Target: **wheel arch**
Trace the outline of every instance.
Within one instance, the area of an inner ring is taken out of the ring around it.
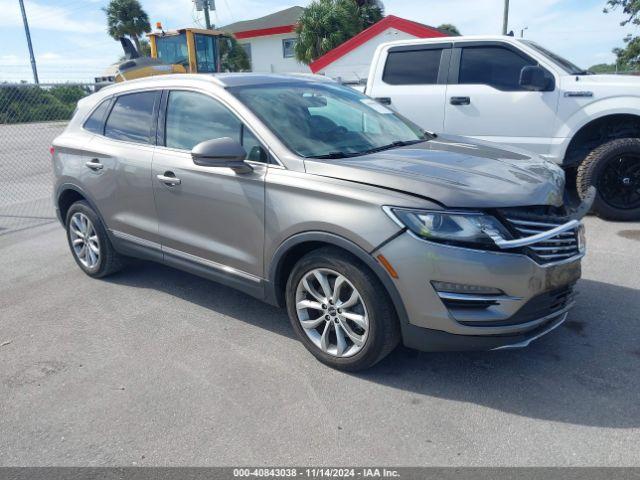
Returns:
[[[110,236],[110,233],[108,228],[100,211],[97,207],[95,203],[85,191],[76,185],[66,183],[68,184],[62,184],[57,190],[56,197],[56,208],[58,212],[58,217],[63,226],[65,223],[66,215],[71,205],[77,201],[85,201],[96,213]]]
[[[563,159],[563,166],[568,168],[577,166],[591,150],[610,140],[618,138],[629,138],[640,137],[640,104],[638,110],[631,110],[609,111],[598,116],[588,116],[582,119],[583,123],[579,124],[572,128],[575,132],[568,143]]]
[[[284,241],[276,250],[272,258],[268,272],[268,283],[265,293],[265,300],[275,305],[284,306],[285,287],[289,274],[298,260],[307,253],[318,248],[330,246],[343,250],[355,257],[372,270],[384,287],[390,298],[402,326],[408,323],[408,317],[399,293],[389,275],[373,256],[353,242],[338,235],[326,232],[304,232],[293,236]]]

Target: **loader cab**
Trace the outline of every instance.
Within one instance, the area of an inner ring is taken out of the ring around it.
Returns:
[[[190,28],[167,32],[155,32],[148,35],[151,49],[151,57],[158,60],[166,65],[181,65],[187,73],[214,73],[219,71],[219,38],[224,35],[221,31]]]

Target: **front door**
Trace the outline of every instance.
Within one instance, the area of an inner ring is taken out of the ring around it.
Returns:
[[[485,140],[513,145],[543,155],[548,154],[556,115],[558,100],[558,88],[551,91],[528,91],[519,86],[521,68],[530,65],[537,65],[536,61],[514,47],[496,42],[490,45],[482,44],[456,44],[459,48],[454,48],[452,55],[450,82],[447,88],[444,133],[469,136]]]
[[[186,262],[224,274],[257,281],[263,276],[264,212],[265,176],[267,168],[262,155],[256,153],[261,147],[257,139],[230,110],[213,97],[200,92],[176,90],[167,93],[163,137],[155,152],[153,162],[153,180],[163,253],[169,263]],[[237,173],[229,168],[199,166],[194,164],[190,151],[199,142],[228,136],[241,142],[247,151],[251,153],[253,171],[249,173]]]

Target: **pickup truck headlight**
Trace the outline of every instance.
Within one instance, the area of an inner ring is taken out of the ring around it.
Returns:
[[[502,224],[495,218],[487,214],[466,212],[417,210],[392,207],[385,207],[385,212],[397,223],[406,227],[413,233],[423,239],[441,243],[487,249],[496,249],[496,245],[492,238],[498,235],[506,239],[511,238],[510,234]]]

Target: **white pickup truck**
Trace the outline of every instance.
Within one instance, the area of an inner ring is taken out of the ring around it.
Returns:
[[[533,42],[506,36],[453,37],[396,41],[379,46],[373,59],[365,93],[399,112],[427,130],[497,142],[529,150],[565,167],[568,188],[583,198],[592,184],[598,191],[593,207],[596,214],[609,219],[628,220],[640,218],[640,78],[620,75],[593,75]]]

